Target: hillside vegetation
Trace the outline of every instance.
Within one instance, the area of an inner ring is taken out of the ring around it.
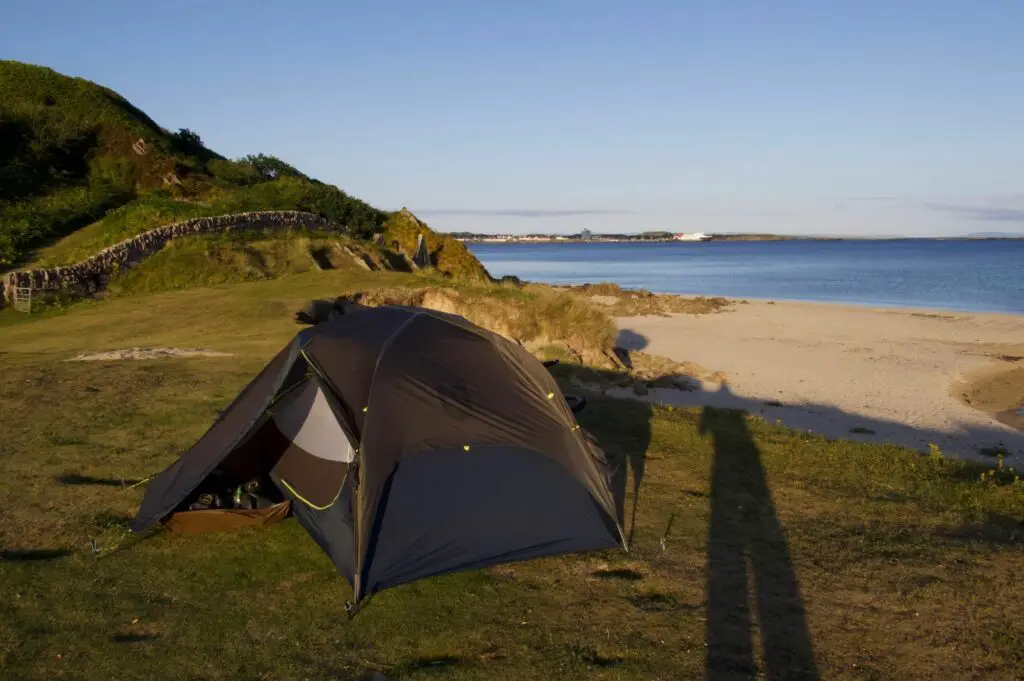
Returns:
[[[80,78],[71,78],[44,67],[0,60],[0,271],[35,260],[34,265],[68,265],[88,257],[101,249],[155,227],[196,217],[263,210],[296,210],[313,213],[348,228],[352,237],[366,239],[389,228],[410,253],[418,236],[403,228],[407,219],[376,208],[332,186],[311,178],[282,160],[259,153],[231,161],[205,147],[199,135],[185,128],[172,134],[113,90]],[[486,272],[461,244],[432,232],[417,220],[417,228],[426,234],[441,273],[486,279]]]

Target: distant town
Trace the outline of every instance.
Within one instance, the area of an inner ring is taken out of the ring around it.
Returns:
[[[695,242],[718,241],[785,241],[798,240],[805,241],[886,240],[940,240],[963,241],[1022,239],[1024,234],[1012,233],[976,233],[960,236],[928,237],[909,237],[901,235],[846,236],[761,234],[755,233],[721,233],[709,234],[701,232],[677,233],[654,231],[635,234],[599,234],[585,230],[574,234],[491,234],[460,232],[449,232],[449,236],[459,241],[477,243],[563,242],[571,243],[590,242]]]
[[[595,234],[588,230],[584,230],[579,233],[566,235],[556,234],[484,234],[461,232],[453,232],[448,235],[462,242],[549,242],[553,241],[586,242],[590,241],[599,242],[647,241],[660,242],[680,241],[689,242],[697,242],[710,240],[715,237],[702,232],[686,233],[654,232],[646,232],[638,234]]]
[[[683,232],[675,233],[663,231],[652,231],[635,234],[624,234],[594,233],[588,230],[573,234],[489,234],[462,232],[450,232],[449,236],[463,242],[515,243],[530,242],[692,242],[719,241],[754,241],[805,240],[831,240],[836,237],[791,236],[770,234],[709,234],[702,232]]]

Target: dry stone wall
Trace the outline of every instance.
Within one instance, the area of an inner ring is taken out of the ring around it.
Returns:
[[[34,291],[62,289],[88,293],[103,289],[113,275],[133,266],[162,249],[168,242],[176,238],[209,233],[220,233],[233,230],[292,229],[301,228],[337,232],[347,232],[347,228],[328,221],[314,214],[296,211],[268,211],[243,213],[193,219],[156,228],[116,244],[77,264],[6,273],[0,285],[0,301],[6,304],[12,300],[15,287],[30,288]]]

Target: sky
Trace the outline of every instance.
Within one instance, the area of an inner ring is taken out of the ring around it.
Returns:
[[[209,147],[230,158],[258,152],[272,154],[383,209],[407,207],[438,230],[489,232],[635,232],[644,230],[930,236],[1024,230],[1024,2],[1013,0],[676,0],[501,2],[392,0],[270,3],[217,0],[164,2],[0,0],[0,58],[36,63],[116,89],[167,129],[195,129]]]

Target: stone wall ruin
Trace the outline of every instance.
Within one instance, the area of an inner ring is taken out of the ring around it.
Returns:
[[[0,282],[0,304],[10,304],[16,287],[30,288],[34,291],[53,290],[65,290],[87,294],[102,290],[116,273],[132,267],[160,250],[172,239],[202,234],[228,232],[234,230],[274,230],[307,229],[343,233],[347,233],[347,227],[332,223],[314,214],[296,211],[264,211],[197,218],[153,229],[104,249],[95,255],[76,264],[10,272],[5,274]]]

